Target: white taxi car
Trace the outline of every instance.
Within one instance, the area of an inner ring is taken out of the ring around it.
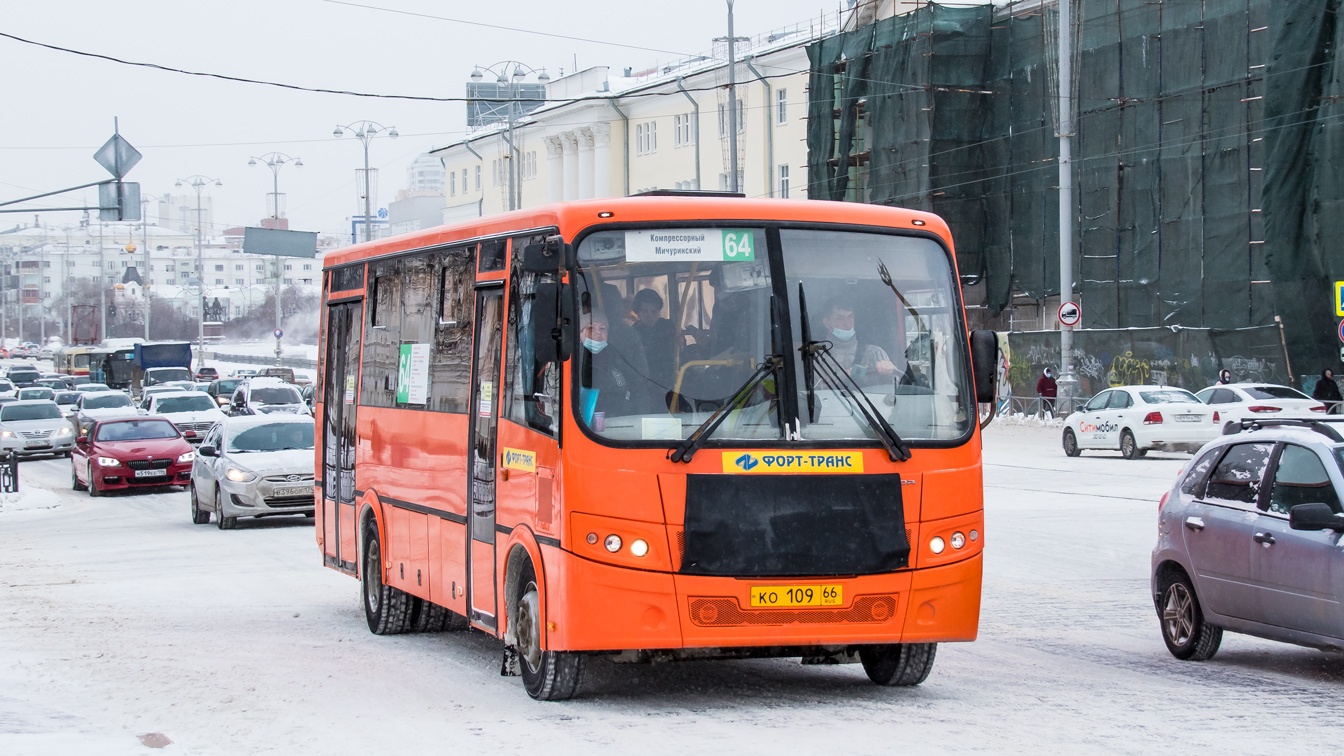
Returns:
[[[1099,392],[1085,405],[1066,417],[1062,440],[1065,453],[1074,458],[1085,449],[1119,450],[1126,459],[1136,459],[1155,449],[1170,451],[1195,451],[1222,433],[1222,423],[1218,412],[1200,401],[1187,390],[1172,387],[1144,385],[1117,387]]]
[[[1225,430],[1245,419],[1302,418],[1319,418],[1328,412],[1328,406],[1291,387],[1259,383],[1237,383],[1210,387],[1199,391],[1195,396],[1218,412]]]

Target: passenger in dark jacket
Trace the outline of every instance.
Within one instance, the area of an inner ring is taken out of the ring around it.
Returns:
[[[1330,413],[1335,414],[1339,413],[1340,403],[1342,399],[1338,386],[1334,381],[1333,372],[1329,369],[1325,369],[1322,373],[1313,391],[1312,398],[1324,402],[1328,403]]]
[[[1054,410],[1055,399],[1057,395],[1057,383],[1050,368],[1045,368],[1042,375],[1038,380],[1036,388],[1038,394],[1041,398],[1042,412],[1053,414]]]

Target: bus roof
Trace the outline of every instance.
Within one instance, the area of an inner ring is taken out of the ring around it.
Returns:
[[[557,227],[567,239],[585,227],[606,223],[702,220],[817,222],[917,229],[940,234],[951,247],[950,233],[945,222],[934,214],[909,209],[850,202],[681,196],[635,196],[554,203],[512,212],[502,213],[350,246],[325,255],[324,269],[407,250],[445,245],[485,237],[516,234],[530,230]],[[611,213],[610,217],[599,217],[598,213]]]

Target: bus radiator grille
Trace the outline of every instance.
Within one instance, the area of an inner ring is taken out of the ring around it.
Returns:
[[[693,623],[700,626],[715,627],[750,625],[824,624],[833,623],[882,623],[891,619],[896,610],[896,596],[861,596],[856,599],[851,607],[842,609],[809,608],[791,609],[742,609],[734,598],[692,598],[690,602],[690,615]]]

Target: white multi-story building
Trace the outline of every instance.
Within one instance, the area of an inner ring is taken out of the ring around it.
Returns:
[[[547,104],[515,119],[509,151],[509,126],[497,122],[459,141],[430,152],[442,161],[448,175],[444,223],[556,201],[626,195],[654,189],[728,189],[730,185],[726,46],[709,54],[614,78],[607,67],[595,67],[553,80],[547,87]],[[806,92],[809,64],[804,46],[838,27],[834,16],[738,43],[736,72],[739,190],[750,197],[802,198],[806,196]]]
[[[446,170],[439,159],[427,153],[422,153],[408,166],[406,191],[413,193],[443,194],[446,186]]]

